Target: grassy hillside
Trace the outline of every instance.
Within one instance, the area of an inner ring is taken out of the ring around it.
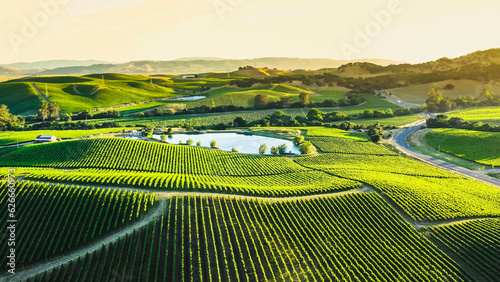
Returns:
[[[471,130],[451,129],[435,129],[426,134],[427,141],[433,146],[443,151],[469,160],[488,165],[500,166],[500,133],[472,131]]]
[[[451,97],[466,96],[470,95],[475,96],[479,95],[481,92],[485,83],[472,80],[446,80],[444,81],[422,84],[418,84],[399,88],[387,89],[387,91],[395,95],[402,100],[407,102],[421,105],[424,104],[427,97],[427,94],[432,87],[436,89],[443,89],[448,84],[452,84],[455,88],[451,90],[441,90],[444,98],[451,96]],[[492,87],[491,91],[494,93],[500,93],[500,84],[491,84]]]
[[[85,110],[91,110],[100,107],[107,107],[134,102],[172,96],[175,91],[163,85],[167,85],[169,79],[155,79],[155,82],[162,85],[151,84],[149,77],[136,75],[106,74],[104,77],[104,85],[102,79],[102,75],[94,75],[78,77],[74,76],[46,77],[30,77],[18,79],[13,82],[4,83],[0,83],[0,88],[6,88],[5,93],[10,96],[22,97],[16,100],[8,101],[7,105],[18,113],[19,113],[30,105],[21,104],[25,108],[17,109],[21,106],[20,101],[24,100],[23,96],[27,96],[30,94],[36,98],[35,92],[26,86],[33,81],[44,96],[47,89],[49,95],[48,99],[52,102],[58,103],[63,111],[72,112],[77,112]],[[39,104],[32,103],[31,108],[37,108]],[[14,82],[17,88],[7,87]]]
[[[32,87],[28,83],[22,82],[5,82],[0,84],[0,104],[4,104],[7,105],[11,113],[19,115],[26,115],[35,114],[38,108],[41,104],[41,100]]]
[[[54,135],[59,138],[65,139],[72,138],[77,138],[86,136],[120,132],[124,130],[124,128],[101,128],[103,129],[81,130],[46,130],[24,131],[16,131],[12,132],[6,131],[0,132],[0,146],[13,144],[26,142],[35,140],[36,136],[41,135]],[[135,128],[126,128],[129,129],[137,129]]]
[[[490,123],[500,125],[500,107],[485,107],[483,108],[473,108],[455,111],[449,112],[445,114],[449,117],[459,117],[467,121],[479,121],[485,123]]]

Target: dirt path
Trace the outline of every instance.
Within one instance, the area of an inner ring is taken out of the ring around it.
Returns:
[[[35,84],[36,83],[31,83],[31,85],[33,88],[35,90],[42,100],[44,100],[48,105],[50,102],[40,91]]]

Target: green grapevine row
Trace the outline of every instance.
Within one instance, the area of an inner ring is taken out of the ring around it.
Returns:
[[[94,139],[79,140],[27,146],[5,155],[0,161],[0,166],[32,166],[62,168],[100,168],[186,174],[193,174],[249,176],[254,175],[270,175],[307,170],[286,157],[274,156],[255,156],[238,154],[196,147],[172,145],[119,138],[92,138]]]
[[[383,172],[415,176],[422,176],[444,178],[459,178],[458,176],[432,167],[410,159],[398,156],[374,155],[359,155],[333,154],[328,153],[314,156],[302,156],[295,158],[296,162],[306,167],[323,170],[340,169],[344,169],[348,170],[353,169],[359,169],[376,172]]]
[[[17,236],[16,241],[21,243],[16,248],[16,266],[20,267],[55,256],[82,245],[124,225],[136,220],[157,202],[154,194],[137,192],[94,188],[83,188],[61,185],[45,185],[33,182],[22,181],[17,183],[16,192],[15,213]],[[6,219],[8,215],[7,204],[7,187],[3,180],[0,184],[0,205],[6,208],[0,210],[0,217]],[[2,270],[6,267],[7,257],[3,256]],[[7,253],[7,244],[2,244],[1,251]],[[2,221],[2,230],[6,230],[7,220]]]
[[[359,193],[335,197],[325,197],[298,201],[264,202],[255,200],[205,197],[175,197],[170,200],[170,207],[159,220],[95,252],[28,281],[65,281],[76,277],[91,281],[123,280],[142,281],[325,281],[466,281],[472,278],[421,234],[405,222],[376,194],[364,194]]]
[[[435,227],[428,229],[429,235],[435,238],[450,249],[457,255],[480,273],[484,277],[491,281],[500,281],[500,263],[500,219],[482,219],[480,220],[474,220],[462,223]]]
[[[36,180],[62,182],[72,182],[80,184],[96,184],[102,186],[116,186],[146,188],[185,191],[200,191],[277,197],[327,193],[340,190],[359,188],[362,183],[346,179],[335,177],[319,171],[311,171],[265,176],[231,176],[176,174],[166,173],[157,173],[130,171],[123,171],[96,169],[80,169],[66,172],[62,170],[52,169],[31,170],[28,178]]]
[[[467,179],[458,179],[423,177],[415,177],[403,175],[379,172],[350,169],[337,169],[328,171],[333,174],[367,183],[378,189],[391,198],[415,220],[433,220],[460,218],[477,216],[500,215],[500,189],[471,180]]]

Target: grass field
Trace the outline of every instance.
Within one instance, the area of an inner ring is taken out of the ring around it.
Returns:
[[[489,166],[472,161],[449,154],[441,150],[439,150],[439,146],[436,148],[430,144],[425,136],[431,129],[421,129],[409,135],[407,139],[409,145],[418,152],[435,158],[446,162],[452,164],[466,168],[470,170],[483,170],[489,168]]]
[[[402,116],[397,117],[387,118],[360,119],[351,120],[349,121],[357,125],[361,125],[365,127],[371,125],[379,123],[380,125],[385,126],[400,126],[415,122],[423,118],[422,117],[422,116],[418,114],[414,115]],[[334,122],[335,124],[339,124],[345,121],[340,121],[338,122]]]
[[[0,146],[13,144],[26,142],[35,140],[36,136],[41,135],[54,135],[59,138],[67,139],[72,138],[77,138],[86,136],[103,134],[108,133],[122,132],[125,128],[101,128],[103,129],[83,130],[46,130],[24,131],[15,131],[11,132],[7,131],[0,132]],[[129,129],[136,129],[134,128],[126,128]]]
[[[500,166],[500,132],[484,132],[456,129],[434,129],[426,134],[426,139],[432,146],[450,154],[486,165]]]
[[[459,117],[467,121],[479,121],[485,123],[490,123],[500,125],[500,107],[484,107],[482,108],[472,108],[463,110],[453,111],[445,114],[449,117]]]
[[[36,114],[38,108],[41,104],[41,99],[32,87],[28,83],[20,82],[5,82],[0,84],[0,104],[4,104],[7,105],[11,113],[18,115],[29,115]]]
[[[267,110],[257,110],[217,113],[166,116],[144,117],[124,117],[116,119],[97,119],[92,121],[97,123],[108,122],[116,122],[123,126],[128,125],[142,125],[162,127],[169,126],[179,126],[185,123],[189,123],[193,125],[211,125],[221,123],[227,123],[231,122],[237,117],[242,117],[249,121],[259,120],[277,111],[277,109],[271,109]],[[366,101],[365,103],[354,106],[341,107],[319,108],[323,112],[327,112],[339,111],[347,115],[355,115],[362,114],[364,110],[369,109],[384,111],[389,108],[393,110],[401,109],[400,107],[385,100],[370,94],[362,94]],[[306,116],[310,108],[291,108],[287,109],[280,109],[285,113],[292,116]],[[405,116],[390,122],[395,124],[409,120]],[[231,99],[228,96],[223,99]],[[193,103],[188,106],[192,107]]]
[[[441,89],[448,84],[452,84],[456,87],[452,90],[442,90],[443,97],[457,97],[460,95],[465,97],[469,95],[478,96],[481,92],[485,83],[472,80],[446,80],[444,81],[424,84],[420,84],[397,88],[387,89],[387,91],[392,93],[405,102],[422,105],[426,102],[428,91],[433,87],[436,89]],[[500,86],[496,85],[492,85],[492,93],[500,93]]]
[[[70,112],[75,112],[119,105],[135,102],[167,97],[197,94],[200,87],[220,87],[227,84],[232,80],[211,78],[193,80],[173,79],[168,76],[158,76],[152,77],[141,75],[109,74],[95,74],[85,76],[58,76],[36,77],[26,77],[0,83],[0,103],[5,103],[16,113],[24,113],[31,110],[31,114],[35,112],[40,102],[36,94],[29,84],[34,83],[44,95],[48,91],[49,101],[58,103],[63,111]],[[142,104],[146,109],[157,105],[151,105]],[[140,109],[137,107],[132,110]]]
[[[48,99],[52,102],[58,103],[62,109],[68,112],[76,112],[86,110],[92,110],[101,107],[106,107],[140,101],[171,96],[175,93],[172,89],[165,87],[151,84],[147,82],[147,77],[144,77],[144,81],[139,80],[105,79],[105,85],[103,85],[100,79],[84,77],[68,77],[65,83],[43,83],[43,81],[34,83],[43,94],[47,85],[49,95]]]

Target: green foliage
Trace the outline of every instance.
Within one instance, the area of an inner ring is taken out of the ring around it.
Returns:
[[[212,140],[210,143],[210,147],[212,148],[216,148],[217,146],[216,147],[217,141],[216,140]]]
[[[361,187],[361,183],[354,181],[331,176],[323,172],[307,170],[256,176],[246,176],[242,175],[225,176],[183,173],[162,173],[100,169],[81,169],[70,171],[64,171],[56,169],[33,169],[27,170],[28,178],[35,180],[48,181],[60,181],[85,184],[156,189],[175,191],[191,191],[221,193],[274,197],[285,197],[302,195],[319,194],[352,189]],[[270,168],[270,172],[275,171]]]
[[[22,126],[24,123],[24,118],[23,118],[19,116],[12,115],[6,105],[2,104],[1,106],[0,104],[0,130],[3,130],[12,128],[16,128]]]
[[[234,146],[231,151],[235,153],[238,153],[239,152]]]
[[[303,154],[309,154],[314,153],[316,152],[316,148],[314,146],[310,141],[306,141],[301,144],[299,149],[302,155]]]
[[[62,168],[100,168],[170,173],[180,173],[222,175],[266,175],[295,172],[307,170],[286,157],[268,157],[244,155],[196,147],[172,145],[156,142],[149,142],[119,138],[93,138],[89,139],[25,146],[0,158],[0,165],[31,166]]]
[[[104,134],[109,133],[113,133],[122,132],[125,128],[99,128],[101,129],[81,130],[43,130],[21,131],[12,131],[0,132],[0,146],[26,142],[30,141],[34,141],[38,135],[54,135],[59,138],[65,139],[72,138],[78,138],[88,136]],[[128,129],[138,129],[133,127]]]
[[[16,230],[25,230],[25,232],[16,232],[16,242],[25,242],[16,246],[16,265],[29,265],[36,262],[44,261],[49,258],[64,254],[70,250],[80,247],[126,225],[137,221],[152,206],[156,203],[157,199],[153,194],[136,192],[95,188],[85,188],[61,185],[48,185],[24,181],[16,183],[16,226]],[[7,182],[1,181],[0,204],[6,207],[8,203]],[[5,270],[8,259],[3,255],[2,262],[2,270]],[[1,224],[3,231],[7,229],[8,224],[6,220]],[[1,214],[7,219],[7,208]],[[0,249],[6,253],[7,244]]]
[[[297,136],[293,138],[293,142],[295,145],[299,145],[303,143],[305,138],[303,137],[305,136],[299,135],[301,136]]]
[[[186,143],[188,145],[193,145],[194,144],[194,140],[190,139],[188,139]]]
[[[48,273],[45,280],[53,281],[70,272],[76,277],[85,277],[94,281],[102,281],[116,273],[125,273],[130,277],[144,277],[143,281],[164,280],[181,281],[186,279],[217,281],[392,281],[468,281],[473,279],[445,254],[408,224],[376,194],[355,194],[308,200],[272,202],[267,201],[204,197],[175,197],[170,200],[170,208],[157,220],[95,253],[91,253],[71,264],[66,264]],[[114,254],[115,260],[109,259]]]
[[[254,107],[257,109],[264,109],[267,105],[269,101],[269,98],[267,94],[263,93],[255,96],[254,101]]]
[[[270,152],[272,153],[270,154],[277,155],[278,153],[278,148],[274,146],[272,146]]]
[[[479,220],[473,220],[457,224],[433,227],[429,229],[430,236],[438,240],[469,265],[479,272],[482,276],[491,281],[496,281],[500,272],[500,264],[497,263],[500,261],[500,237],[498,233],[500,229],[500,219],[483,219]]]
[[[484,123],[491,123],[495,124],[500,125],[500,107],[485,107],[483,108],[473,108],[455,111],[446,113],[447,116],[451,118],[456,117],[462,118],[466,121],[480,121]]]
[[[483,164],[489,165],[500,166],[500,132],[485,132],[457,129],[446,129],[435,129],[427,133],[425,137],[428,142],[434,147],[451,154],[460,157]]]
[[[267,150],[267,144],[262,144],[259,148],[259,154],[264,155]]]

